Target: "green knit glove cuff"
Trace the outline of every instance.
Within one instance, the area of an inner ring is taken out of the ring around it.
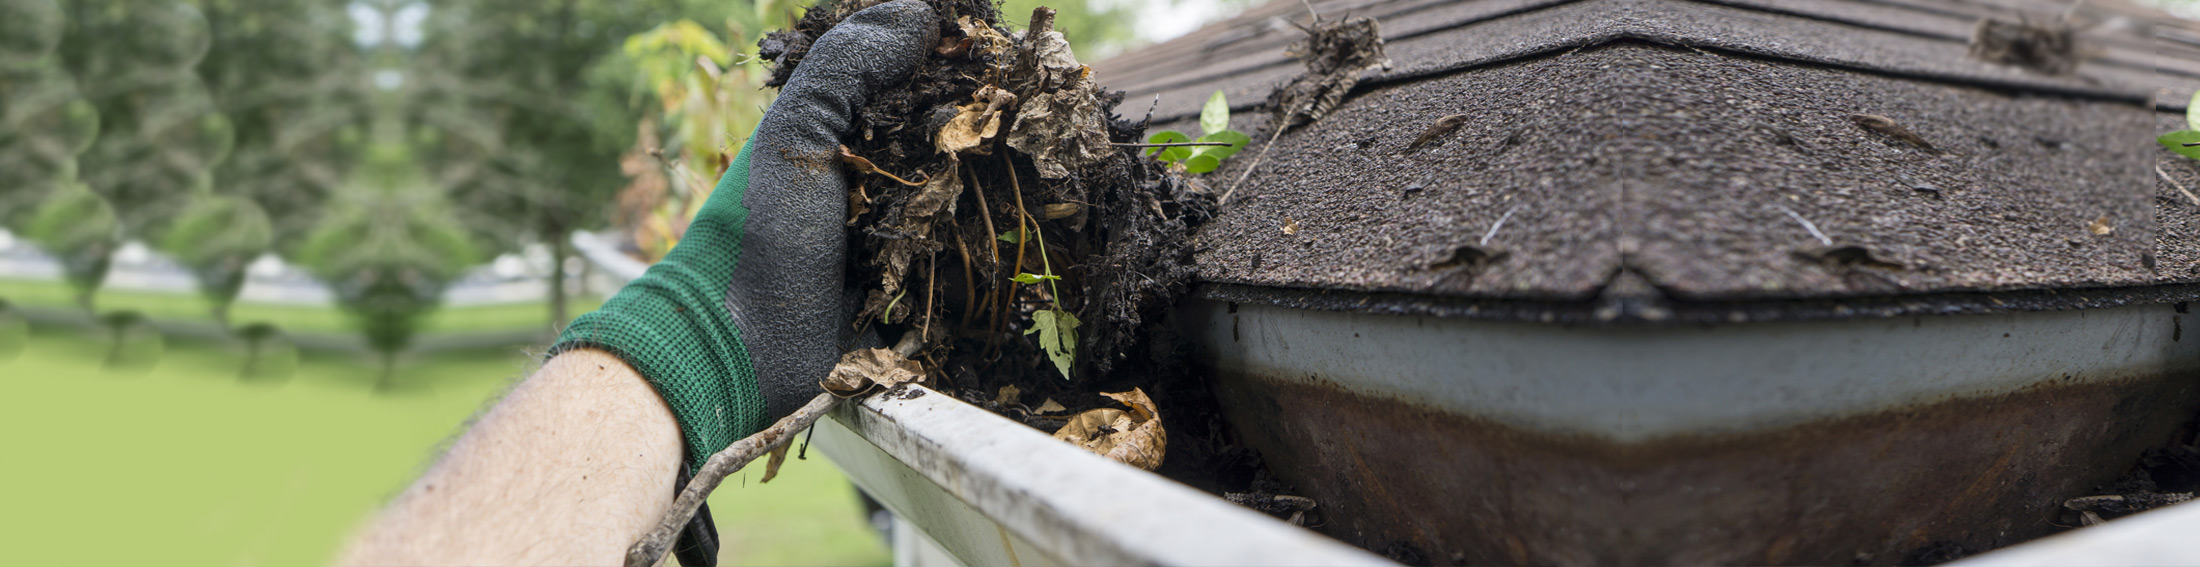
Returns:
[[[745,145],[679,243],[664,258],[605,302],[600,309],[577,318],[560,336],[550,355],[581,347],[596,347],[618,356],[652,383],[672,410],[682,430],[690,473],[720,449],[767,426],[766,399],[760,392],[753,363],[725,303],[729,284],[741,254],[741,241],[748,212],[741,202],[748,188],[749,146]]]

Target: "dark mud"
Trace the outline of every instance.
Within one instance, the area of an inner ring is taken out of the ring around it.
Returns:
[[[929,386],[1051,434],[1081,410],[1122,407],[1100,393],[1142,389],[1154,400],[1167,433],[1166,455],[1157,473],[1213,493],[1282,493],[1282,487],[1253,483],[1265,474],[1258,456],[1242,447],[1224,422],[1208,381],[1187,364],[1185,343],[1171,333],[1162,318],[1195,278],[1190,235],[1219,212],[1214,198],[1134,149],[1108,146],[1142,140],[1147,123],[1109,114],[1123,96],[1098,87],[1088,68],[1062,64],[1068,49],[1046,51],[1052,11],[1035,14],[1021,33],[986,1],[927,0],[939,17],[941,45],[907,82],[877,95],[859,111],[845,152],[916,186],[872,173],[851,179],[847,286],[862,293],[866,304],[851,325],[889,337],[916,330],[929,341],[919,356]],[[878,2],[859,0],[814,8],[793,28],[772,33],[760,42],[761,56],[775,63],[773,85],[783,83],[817,37],[848,15]],[[1030,330],[1036,311],[1062,309],[1079,319],[1074,364],[1066,379]],[[999,130],[970,150],[949,151],[941,133],[957,122],[998,108]],[[1015,275],[1058,275],[1052,285],[1014,282]],[[1048,133],[1045,145],[1017,144],[1035,130]],[[1083,155],[1057,150],[1083,141]]]

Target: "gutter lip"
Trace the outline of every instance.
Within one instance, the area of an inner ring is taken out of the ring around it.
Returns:
[[[905,390],[867,396],[832,411],[830,419],[879,451],[913,470],[918,476],[1047,555],[1073,563],[1121,565],[1396,565],[1384,558],[1151,473],[1116,462],[921,385],[908,384]]]
[[[1799,298],[1745,298],[1701,300],[1651,296],[1599,297],[1594,291],[1586,298],[1544,297],[1471,297],[1412,292],[1306,288],[1203,281],[1189,296],[1195,299],[1234,303],[1251,303],[1296,309],[1483,320],[1535,322],[1570,325],[1698,325],[1788,321],[1808,321],[2097,309],[2130,305],[2179,304],[2178,312],[2187,311],[2183,304],[2200,300],[2200,282],[2137,286],[2046,288],[1995,290],[1961,290],[1903,295]]]

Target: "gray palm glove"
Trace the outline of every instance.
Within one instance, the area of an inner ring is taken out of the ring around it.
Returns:
[[[816,385],[838,358],[842,319],[847,185],[836,153],[856,111],[870,93],[905,80],[937,41],[938,23],[930,7],[918,0],[896,0],[857,12],[817,39],[680,242],[660,263],[566,330],[552,353],[583,346],[602,348],[621,357],[652,383],[673,409],[687,443],[690,471],[718,450],[788,414],[819,391]]]

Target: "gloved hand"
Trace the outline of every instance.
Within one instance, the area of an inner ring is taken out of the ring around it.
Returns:
[[[939,38],[933,11],[920,0],[898,0],[859,11],[820,37],[802,60],[678,245],[662,260],[591,313],[574,320],[551,350],[552,354],[579,347],[596,347],[615,354],[648,379],[671,407],[683,431],[689,475],[712,454],[799,408],[819,391],[818,384],[839,357],[843,310],[844,231],[847,187],[836,153],[856,111],[873,91],[906,80]]]

